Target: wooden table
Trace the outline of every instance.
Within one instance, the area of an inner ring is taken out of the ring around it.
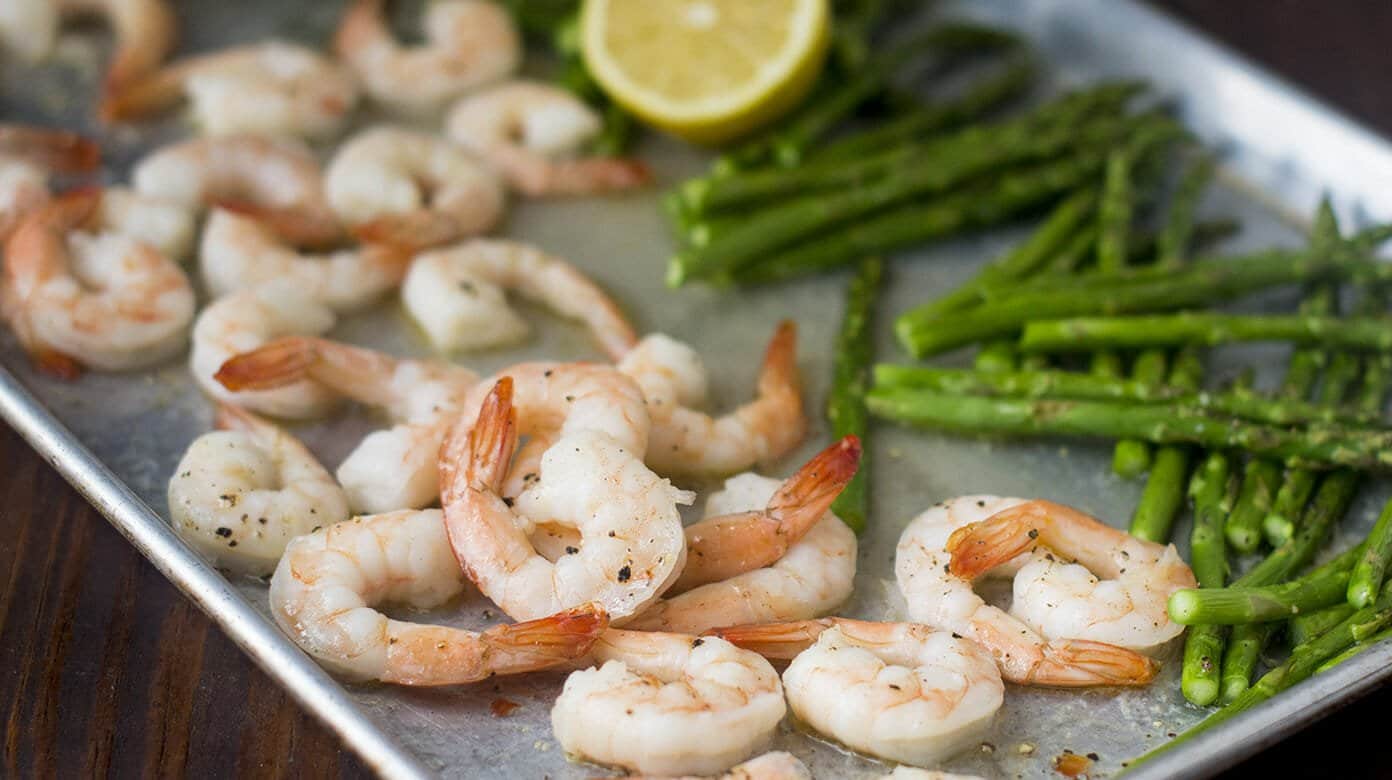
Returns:
[[[361,764],[254,666],[8,428],[0,426],[0,707],[4,707],[3,776],[262,776],[273,777],[368,776]],[[1365,2],[1312,3],[1287,0],[1161,0],[1161,4],[1392,136],[1392,94],[1384,78],[1392,68],[1392,4]],[[1392,701],[1392,689],[1373,695],[1239,767],[1233,776],[1266,770],[1276,776],[1371,777],[1384,775],[1370,763],[1380,754],[1366,752]]]

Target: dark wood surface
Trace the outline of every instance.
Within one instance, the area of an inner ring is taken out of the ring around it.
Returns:
[[[246,776],[277,777],[368,776],[361,763],[262,674],[9,429],[0,425],[0,702],[5,720],[0,776]],[[1392,135],[1392,92],[1385,83],[1392,69],[1392,3],[1352,0],[1324,4],[1291,0],[1161,0],[1167,8],[1383,132]],[[1381,751],[1372,751],[1392,701],[1392,689],[1372,695],[1239,767],[1231,776],[1377,777]]]

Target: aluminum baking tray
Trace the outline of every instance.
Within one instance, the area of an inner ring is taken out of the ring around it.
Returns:
[[[341,684],[302,654],[268,619],[263,582],[223,577],[182,543],[168,526],[165,483],[186,444],[210,426],[211,407],[195,390],[181,361],[140,376],[91,374],[71,385],[35,374],[8,332],[0,334],[0,414],[265,670],[380,774],[389,777],[586,777],[600,770],[567,762],[549,733],[549,707],[562,681],[559,674],[520,678],[471,687],[425,690]],[[1186,121],[1207,143],[1225,150],[1224,182],[1203,206],[1206,212],[1241,217],[1245,227],[1234,248],[1300,241],[1300,219],[1328,189],[1348,226],[1392,214],[1392,145],[1145,5],[1125,0],[980,0],[943,4],[944,14],[973,17],[1016,29],[1033,42],[1062,83],[1117,76],[1144,76],[1172,98]],[[813,412],[823,400],[840,302],[840,281],[825,278],[735,294],[698,289],[664,290],[663,261],[670,248],[653,193],[629,197],[518,204],[505,231],[567,256],[615,293],[643,331],[661,330],[692,343],[710,359],[716,403],[730,404],[747,394],[764,339],[783,316],[799,320],[802,367]],[[1140,488],[1110,476],[1105,446],[1067,441],[1012,443],[963,440],[886,427],[875,436],[876,511],[862,546],[856,594],[844,614],[890,620],[903,615],[892,580],[893,547],[903,525],[921,508],[952,495],[974,492],[1043,496],[1075,504],[1116,523],[1124,522]],[[1046,777],[1062,751],[1099,754],[1092,776],[1116,774],[1124,760],[1159,744],[1204,717],[1178,694],[1178,659],[1171,655],[1160,680],[1145,690],[1066,692],[1011,687],[989,744],[953,760],[946,768],[990,776]],[[1392,675],[1392,644],[1344,663],[1134,773],[1135,778],[1211,775],[1359,696]],[[0,116],[67,125],[102,138],[114,181],[140,152],[188,131],[176,120],[151,128],[105,132],[90,121],[91,88],[104,51],[75,41],[64,42],[58,64],[38,70],[0,63]],[[273,36],[324,42],[338,12],[337,4],[181,1],[185,52]],[[978,264],[1019,240],[1020,231],[996,231],[927,248],[896,263],[879,332],[883,357],[897,357],[888,316],[965,279]],[[530,357],[597,357],[582,335],[537,311],[537,336],[523,348],[462,357],[481,372]],[[344,322],[333,335],[403,354],[427,354],[394,301]],[[784,725],[775,744],[802,756],[820,777],[866,776],[886,769]],[[351,416],[296,429],[332,465],[372,422]],[[698,171],[708,162],[697,152],[654,137],[642,150],[666,185]],[[1367,530],[1388,490],[1381,482],[1366,489],[1340,534],[1344,545]],[[429,619],[482,626],[485,602],[476,595]],[[1253,347],[1232,354],[1268,367],[1259,381],[1273,384],[1282,349]],[[782,474],[827,440],[818,420],[806,447],[783,463]],[[523,705],[508,718],[491,718],[488,704],[501,696]],[[1255,305],[1290,305],[1292,293],[1276,293]],[[1211,365],[1232,365],[1224,352]]]

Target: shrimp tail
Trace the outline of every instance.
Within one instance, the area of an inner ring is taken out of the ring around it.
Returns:
[[[114,89],[108,90],[101,100],[99,107],[99,118],[106,123],[122,122],[144,117],[163,109],[177,100],[183,94],[183,86],[186,75],[184,67],[171,66],[139,79],[127,82]]]
[[[816,642],[821,633],[835,625],[835,618],[825,618],[781,623],[755,624],[712,629],[704,634],[719,637],[741,648],[753,651],[770,660],[791,660]]]
[[[305,378],[310,368],[321,359],[316,339],[300,337],[287,337],[272,341],[252,351],[235,356],[225,361],[214,375],[215,380],[231,391],[260,390],[282,387]]]
[[[378,41],[382,38],[384,6],[383,0],[356,0],[349,5],[340,21],[332,43],[332,48],[340,57],[347,59],[359,52],[362,48]]]
[[[994,568],[1036,547],[1041,533],[1041,525],[1039,515],[1041,502],[1031,501],[1007,509],[987,519],[958,529],[949,537],[946,548],[951,555],[949,570],[951,574],[970,580],[982,575]]]
[[[74,381],[80,378],[83,373],[82,365],[73,357],[58,351],[46,348],[39,348],[31,351],[30,356],[36,370],[47,375],[63,381]]]
[[[757,386],[760,396],[781,394],[790,392],[798,396],[798,402],[801,403],[796,358],[797,325],[793,320],[784,320],[779,323],[767,346]]]
[[[0,130],[0,152],[18,157],[35,160],[46,168],[61,173],[80,173],[93,171],[101,164],[101,148],[94,142],[73,132],[40,127],[22,126],[9,126]]]
[[[529,156],[511,162],[503,152],[496,152],[504,168],[510,171],[513,185],[526,196],[569,195],[582,195],[625,190],[645,186],[652,181],[651,169],[644,163],[636,159],[613,157],[595,157],[567,160],[537,162]]]
[[[468,453],[464,476],[469,487],[496,493],[500,491],[517,444],[517,414],[513,402],[514,384],[511,376],[503,376],[497,382],[481,406],[477,419],[468,436]]]
[[[253,220],[294,246],[311,249],[332,247],[341,244],[347,237],[337,220],[330,215],[317,213],[302,209],[264,206],[247,200],[231,198],[217,198],[210,205]]]
[[[1043,647],[1043,657],[1029,672],[1029,679],[1021,682],[1061,687],[1085,687],[1102,685],[1139,686],[1148,684],[1158,671],[1158,662],[1134,651],[1105,643],[1086,640],[1067,639],[1052,641]]]
[[[609,626],[609,615],[599,604],[590,603],[539,619],[494,627],[484,632],[481,637],[493,654],[490,671],[499,674],[527,671],[557,665],[586,655]]]
[[[862,452],[861,441],[851,433],[819,453],[780,486],[767,505],[768,513],[778,521],[781,534],[791,543],[795,542],[821,518],[856,473]]]

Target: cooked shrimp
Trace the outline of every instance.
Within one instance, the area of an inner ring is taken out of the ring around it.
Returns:
[[[99,226],[131,237],[148,244],[170,259],[181,260],[190,255],[196,232],[194,215],[186,208],[171,201],[143,195],[123,187],[112,187],[104,191],[96,220]]]
[[[331,206],[361,240],[415,249],[438,245],[487,231],[501,219],[506,204],[504,188],[494,173],[470,153],[436,136],[404,129],[383,126],[367,129],[341,145],[326,170],[325,185]]]
[[[224,405],[218,409],[219,430],[195,439],[181,460],[168,487],[168,500],[175,532],[222,568],[255,576],[270,575],[289,541],[318,527],[337,523],[349,518],[348,502],[341,488],[301,442],[279,428],[243,410]]]
[[[338,467],[337,475],[355,512],[371,513],[429,506],[439,499],[437,462],[441,445],[470,387],[477,383],[477,375],[463,367],[437,362],[398,359],[386,354],[318,338],[296,337],[280,339],[228,360],[217,372],[216,379],[230,390],[269,390],[308,381],[343,396],[384,410],[394,426],[368,434]]]
[[[129,120],[157,112],[186,97],[190,100],[195,120],[207,134],[222,135],[241,133],[280,136],[325,137],[337,132],[358,100],[356,80],[345,68],[311,48],[280,41],[269,41],[196,56],[174,62],[147,76],[122,86],[103,103],[103,115],[110,120]]]
[[[716,418],[687,406],[698,392],[704,395],[704,370],[699,356],[687,346],[659,333],[645,338],[619,362],[619,370],[633,378],[643,390],[653,422],[646,462],[662,474],[730,474],[779,459],[799,444],[807,432],[796,363],[796,327],[787,320],[779,326],[767,348],[757,386],[757,398],[728,414]]]
[[[8,237],[26,214],[50,202],[49,177],[51,173],[86,173],[95,170],[100,162],[100,150],[92,141],[70,132],[42,127],[0,123],[0,242]]]
[[[408,312],[425,331],[438,350],[460,350],[499,346],[523,339],[529,331],[526,321],[508,306],[502,291],[509,290],[546,306],[561,315],[584,323],[612,361],[619,359],[636,345],[637,337],[617,304],[593,281],[568,262],[525,243],[515,241],[477,239],[449,248],[424,253],[414,260],[402,287],[402,299]]]
[[[856,567],[857,543],[855,534],[835,515],[828,512],[773,564],[661,599],[628,624],[630,628],[698,633],[722,626],[799,620],[827,614],[842,604],[851,595]],[[744,474],[727,479],[722,490],[708,496],[704,511],[706,518],[728,516],[766,506],[781,486],[777,480],[752,474]]]
[[[273,389],[230,391],[214,378],[223,364],[235,355],[251,351],[282,336],[323,334],[334,326],[336,319],[334,313],[289,281],[279,281],[236,292],[218,299],[201,311],[194,325],[190,366],[195,380],[203,391],[219,401],[281,418],[302,419],[321,417],[338,405],[341,395],[308,378],[279,385]]]
[[[274,280],[290,280],[335,311],[351,312],[373,304],[398,285],[406,272],[411,256],[409,251],[383,245],[366,245],[318,254],[300,252],[261,220],[214,208],[205,225],[199,247],[200,263],[204,283],[213,294],[221,295]]]
[[[900,765],[890,772],[882,776],[879,780],[983,780],[985,779],[974,775],[965,775],[925,769]]]
[[[628,780],[813,780],[808,768],[797,758],[788,752],[776,751],[764,754],[743,762],[716,776],[704,776],[660,777],[630,775]]]
[[[439,510],[409,510],[357,518],[301,536],[290,542],[272,578],[269,593],[271,611],[278,624],[302,649],[335,671],[355,679],[424,686],[453,685],[552,667],[585,655],[609,623],[603,611],[591,604],[529,622],[497,626],[480,633],[452,627],[407,622],[388,618],[373,608],[378,603],[393,602],[420,609],[439,606],[463,592],[464,578],[450,551]]]
[[[0,44],[27,63],[36,63],[48,56],[55,44],[60,24],[59,4],[54,0],[7,0],[0,4]]]
[[[1099,642],[1070,638],[1046,640],[1019,619],[988,603],[972,589],[972,581],[948,570],[952,555],[947,550],[949,537],[958,529],[983,520],[999,511],[1023,504],[1024,500],[981,495],[960,497],[934,505],[909,523],[901,535],[896,554],[896,576],[912,620],[963,635],[991,651],[1005,678],[1015,683],[1067,687],[1106,685],[1142,685],[1150,682],[1158,668],[1152,660],[1130,650]],[[999,561],[1000,573],[1013,573],[1025,559]]]
[[[114,232],[88,233],[82,230],[96,216],[102,195],[98,189],[72,193],[29,215],[5,244],[4,285],[0,293],[0,306],[16,335],[41,368],[66,378],[76,378],[81,364],[112,372],[156,365],[184,348],[194,311],[194,295],[189,281],[179,266],[148,245]]]
[[[519,80],[490,87],[462,98],[451,109],[446,120],[446,133],[452,140],[484,157],[506,178],[513,188],[528,196],[598,193],[644,186],[652,179],[648,167],[638,160],[613,157],[567,157],[600,132],[601,122],[594,110],[572,94],[551,85]]]
[[[1049,501],[1035,500],[1002,509],[986,520],[954,531],[947,544],[952,575],[969,580],[1025,553],[1033,555],[1015,576],[1011,613],[1048,638],[1084,638],[1144,652],[1154,651],[1182,633],[1183,627],[1168,618],[1167,599],[1176,589],[1197,587],[1192,569],[1182,561],[1174,547],[1141,540],[1070,507]],[[1076,564],[1059,560],[1055,555],[1069,556]]]
[[[169,7],[161,0],[6,0],[0,7],[0,42],[32,63],[46,57],[54,47],[61,22],[72,17],[102,16],[110,23],[115,39],[115,46],[105,79],[106,89],[111,90],[153,71],[173,47],[176,23]]]
[[[589,601],[599,602],[616,621],[631,616],[652,602],[675,578],[684,563],[685,550],[677,504],[690,502],[690,496],[649,471],[631,447],[592,427],[562,437],[542,456],[538,480],[513,503],[499,493],[518,438],[518,408],[513,408],[514,377],[505,376],[493,385],[472,426],[466,413],[450,433],[440,457],[442,501],[451,545],[471,580],[511,617],[525,619]],[[576,551],[553,562],[538,553],[527,537],[533,521],[570,526],[580,533]],[[601,396],[595,391],[586,399],[577,398],[573,405],[594,404]],[[518,381],[519,395],[538,392]],[[623,386],[607,395],[622,401]],[[566,424],[576,426],[573,414]]]
[[[593,647],[592,656],[601,666],[571,673],[552,710],[552,728],[558,742],[569,754],[602,764],[653,774],[708,774],[720,772],[754,754],[769,742],[786,709],[777,673],[763,658],[718,639],[668,633],[646,633],[614,629],[605,633]]]
[[[191,210],[201,210],[209,206],[220,206],[257,219],[291,242],[301,246],[320,246],[342,241],[343,231],[325,193],[321,168],[311,149],[297,141],[252,135],[234,135],[221,137],[192,139],[168,145],[146,156],[135,165],[132,176],[134,187],[140,194],[171,201]]]
[[[343,17],[334,40],[335,52],[356,71],[366,93],[379,103],[410,114],[428,114],[439,109],[445,102],[481,85],[495,81],[516,71],[522,60],[522,43],[507,11],[495,3],[472,0],[440,0],[425,7],[421,23],[425,44],[406,48],[394,38],[384,12],[385,0],[355,0]]]

